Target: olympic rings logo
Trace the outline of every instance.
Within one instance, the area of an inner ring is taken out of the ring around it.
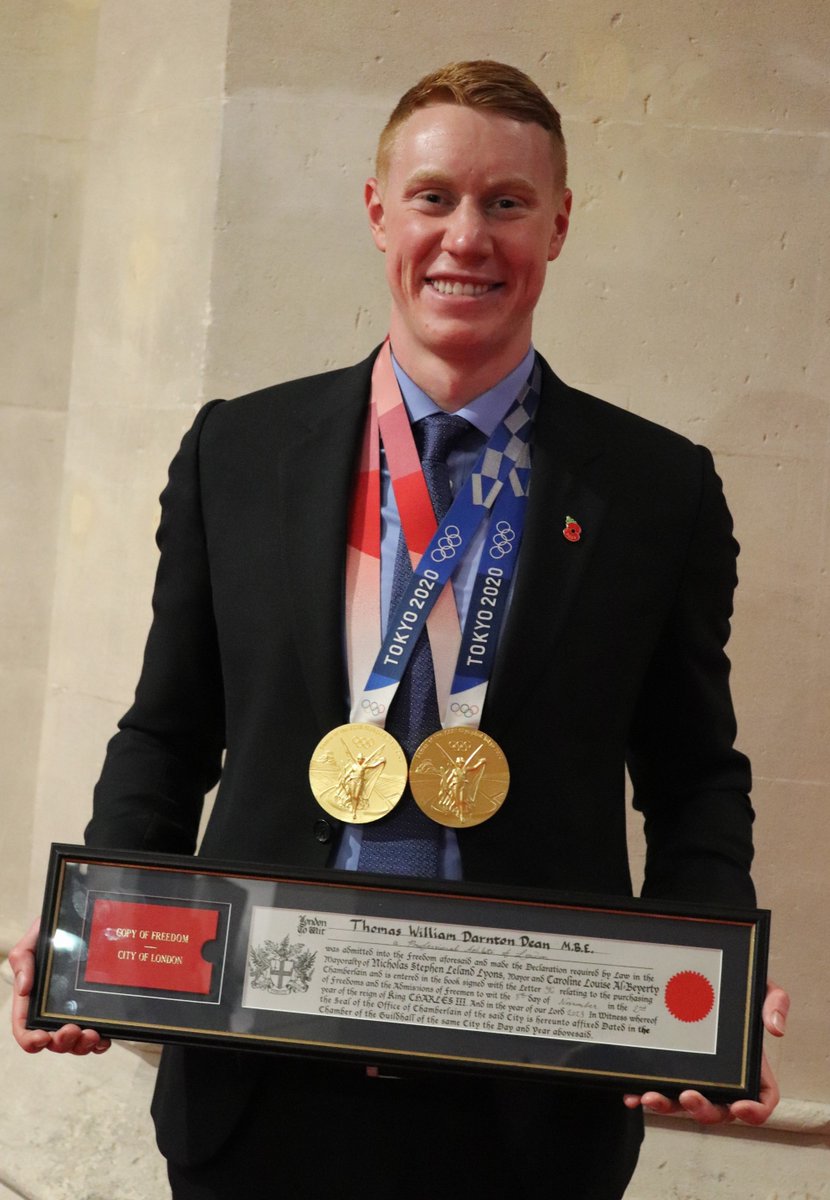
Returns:
[[[479,707],[476,705],[470,705],[466,703],[459,704],[458,702],[453,702],[451,706],[451,711],[454,713],[459,713],[466,718],[478,715],[479,711]]]
[[[497,523],[495,532],[492,539],[493,543],[489,552],[491,558],[500,559],[504,557],[511,552],[513,548],[512,544],[516,536],[515,532],[509,522],[502,520]]]
[[[369,711],[373,716],[378,717],[386,712],[386,706],[374,700],[364,699],[362,702],[362,707],[364,711]]]
[[[436,562],[442,562],[455,557],[457,548],[461,545],[462,539],[458,525],[448,525],[445,530],[445,534],[440,538],[436,547],[431,553],[432,560]]]

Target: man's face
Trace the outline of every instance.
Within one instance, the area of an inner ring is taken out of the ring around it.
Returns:
[[[366,186],[367,209],[375,243],[386,255],[386,274],[392,297],[391,338],[396,356],[410,374],[431,355],[459,367],[492,361],[505,375],[525,354],[531,337],[532,314],[544,284],[547,263],[559,255],[568,227],[571,193],[557,185],[550,140],[542,126],[451,103],[419,109],[398,129],[385,180],[369,180]]]

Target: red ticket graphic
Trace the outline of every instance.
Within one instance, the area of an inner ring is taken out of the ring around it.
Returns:
[[[86,982],[125,986],[153,990],[169,990],[204,995],[210,992],[213,966],[202,958],[203,945],[217,936],[218,910],[149,904],[97,898],[94,902],[88,945],[88,954],[84,976]]]

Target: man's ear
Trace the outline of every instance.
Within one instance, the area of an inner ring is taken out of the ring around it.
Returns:
[[[370,178],[366,183],[364,191],[364,199],[371,232],[376,246],[381,252],[386,252],[386,240],[383,203],[379,181],[375,178]]]
[[[548,261],[554,261],[561,252],[568,232],[572,202],[572,192],[566,188],[563,192],[556,213],[554,225],[548,251]]]

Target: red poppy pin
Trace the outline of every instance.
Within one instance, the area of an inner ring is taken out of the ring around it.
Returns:
[[[568,515],[565,520],[565,525],[562,532],[564,537],[571,542],[578,542],[582,534],[582,527],[572,516]]]

